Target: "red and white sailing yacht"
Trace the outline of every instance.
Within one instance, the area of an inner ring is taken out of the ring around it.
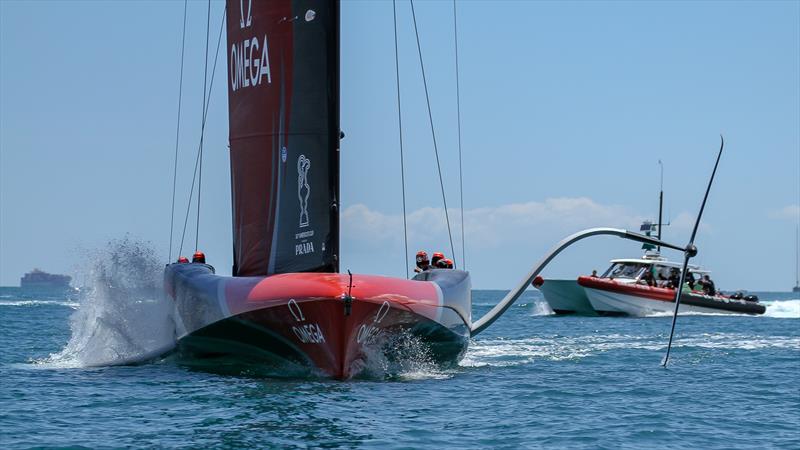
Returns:
[[[468,272],[448,269],[428,271],[410,280],[382,276],[339,273],[339,143],[339,5],[337,1],[283,0],[229,0],[226,4],[231,178],[232,183],[234,268],[232,277],[216,276],[212,266],[201,263],[173,263],[165,268],[166,291],[176,301],[179,351],[205,357],[226,355],[307,366],[326,376],[345,379],[362,372],[371,346],[388,353],[393,350],[384,344],[393,336],[408,334],[426,344],[432,360],[455,364],[467,350],[471,320],[471,286]]]

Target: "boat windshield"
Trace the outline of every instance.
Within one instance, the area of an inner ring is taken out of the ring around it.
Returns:
[[[614,263],[602,276],[602,278],[609,278],[613,279],[617,278],[636,279],[640,276],[645,269],[646,264],[636,263]]]

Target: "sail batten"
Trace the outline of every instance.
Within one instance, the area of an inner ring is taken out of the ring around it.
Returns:
[[[286,0],[229,0],[227,4],[228,79],[234,256],[234,275],[246,276],[309,271],[338,271],[338,207],[339,73],[338,50],[339,20],[338,5],[336,1]]]

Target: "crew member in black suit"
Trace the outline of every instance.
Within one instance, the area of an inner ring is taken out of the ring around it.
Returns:
[[[704,275],[701,281],[699,282],[705,295],[713,296],[716,295],[716,291],[714,282],[710,279],[709,275]]]
[[[416,266],[414,270],[417,274],[431,269],[430,262],[428,259],[427,253],[424,251],[419,251],[416,255]]]

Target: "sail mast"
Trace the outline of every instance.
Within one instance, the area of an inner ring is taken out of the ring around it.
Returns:
[[[329,120],[328,126],[330,143],[329,148],[334,149],[329,167],[330,183],[329,189],[332,193],[332,200],[329,205],[330,217],[330,248],[328,253],[332,254],[330,272],[338,273],[340,269],[340,146],[343,135],[340,126],[340,4],[338,0],[330,1],[331,23],[330,41],[328,47],[328,64],[329,68],[328,77],[329,90],[331,94]]]

